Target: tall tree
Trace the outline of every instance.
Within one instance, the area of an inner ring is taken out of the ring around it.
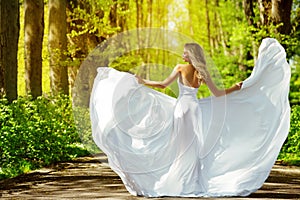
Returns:
[[[110,23],[112,27],[117,27],[118,25],[118,11],[117,13],[118,6],[118,2],[115,0],[113,0],[113,4],[111,6],[109,15]]]
[[[253,0],[243,0],[243,2],[244,12],[249,26],[250,24],[250,26],[254,25],[254,21],[255,15],[254,11]]]
[[[272,0],[258,0],[260,15],[260,21],[262,25],[264,25],[268,26],[270,24],[270,20],[272,7]]]
[[[189,24],[189,32],[192,37],[194,36],[194,31],[193,22],[192,18],[193,20],[193,12],[192,5],[193,7],[193,2],[192,0],[188,0],[188,10],[189,22],[188,20]]]
[[[208,43],[209,46],[211,51],[210,50],[211,56],[213,52],[212,51],[213,43],[211,35],[210,26],[210,21],[209,8],[208,4],[209,4],[208,0],[205,0],[205,4],[206,16],[207,33]]]
[[[6,96],[10,102],[17,99],[17,58],[18,42],[20,25],[19,24],[19,0],[13,0],[7,1],[1,0],[0,3],[0,97]]]
[[[220,5],[219,4],[219,0],[215,0],[215,5],[214,5],[216,9],[214,9],[214,14],[215,28],[217,31],[217,35],[215,40],[214,41],[214,48],[219,48],[219,42],[222,45],[224,54],[227,56],[229,55],[229,52],[227,50],[227,46],[226,35],[225,37],[226,33],[223,30],[223,24],[222,19],[219,12]]]
[[[65,54],[67,49],[67,38],[66,34],[67,32],[66,9],[66,0],[48,0],[49,8],[49,34],[48,39],[49,43],[48,46],[50,57],[50,80],[51,92],[54,94],[62,93],[69,94],[68,75],[68,69],[66,64],[64,61],[67,59]]]
[[[89,31],[94,28],[90,23],[95,21],[89,17],[92,16],[95,18],[103,19],[104,15],[103,10],[97,10],[97,12],[92,8],[98,6],[93,4],[92,5],[91,1],[81,0],[68,0],[67,3],[67,33],[69,34],[68,39],[68,54],[69,58],[68,67],[68,78],[71,88],[73,88],[77,74],[79,68],[81,64],[83,59],[87,57],[88,53],[100,42],[100,38],[96,37],[97,31],[92,33]]]
[[[141,27],[142,21],[142,2],[140,2],[144,0],[136,0],[135,5],[136,3],[136,18],[137,38],[138,51],[137,51],[138,53],[141,45],[140,43],[141,41],[140,42],[140,37],[139,28]]]
[[[291,10],[293,2],[293,0],[272,0],[272,21],[277,25],[281,23],[284,25],[278,27],[277,30],[279,33],[287,35],[290,34],[291,30]]]
[[[25,21],[24,25],[25,35],[25,71],[26,93],[31,95],[35,98],[42,95],[42,47],[44,32],[44,0],[24,0],[24,9],[25,15],[24,13]]]
[[[293,0],[258,0],[258,3],[260,15],[260,24],[264,25],[269,26],[272,24],[279,27],[277,27],[277,31],[282,34],[288,35],[291,31],[291,10],[293,2]],[[252,1],[248,0],[244,1],[249,3],[244,5],[246,5],[250,6],[249,12],[245,12],[247,18],[248,19],[249,19],[250,15],[254,16],[253,11],[251,11],[250,12],[252,4],[251,6]],[[247,10],[247,7],[245,7],[245,11]]]
[[[119,22],[119,25],[121,30],[120,30],[121,32],[129,28],[127,28],[128,25],[126,24],[127,20],[127,18],[126,13],[128,9],[129,11],[129,0],[123,0],[119,5],[119,9],[121,13],[121,16],[120,14],[118,18]]]

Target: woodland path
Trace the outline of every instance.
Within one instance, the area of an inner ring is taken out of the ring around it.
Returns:
[[[13,178],[0,181],[0,199],[43,199],[48,200],[53,199],[57,200],[64,199],[110,199],[114,200],[118,199],[123,200],[129,199],[136,200],[143,200],[152,198],[136,197],[129,194],[123,185],[119,177],[108,167],[106,158],[103,154],[93,157],[86,157],[78,158],[70,162],[63,162]],[[262,199],[300,199],[300,167],[283,166],[276,164],[273,168],[269,177],[261,189],[249,196],[243,198],[239,197],[235,198],[218,198],[218,200],[225,199],[241,199],[245,200]],[[153,200],[159,200],[182,199],[186,200],[197,199],[213,199],[211,198],[153,198]]]

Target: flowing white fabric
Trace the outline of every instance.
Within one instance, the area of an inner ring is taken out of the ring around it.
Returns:
[[[260,188],[268,176],[271,169],[287,136],[289,129],[290,108],[288,99],[290,75],[290,68],[286,60],[286,55],[284,49],[275,39],[268,38],[263,40],[259,50],[258,60],[250,77],[244,81],[241,90],[222,97],[211,97],[203,99],[196,99],[197,89],[183,85],[178,80],[179,94],[177,99],[173,98],[142,85],[138,84],[134,75],[105,67],[97,68],[98,74],[95,79],[90,104],[90,109],[93,137],[95,142],[102,151],[107,154],[110,167],[120,176],[126,188],[131,194],[150,197],[167,196],[197,197],[204,196],[246,196]]]

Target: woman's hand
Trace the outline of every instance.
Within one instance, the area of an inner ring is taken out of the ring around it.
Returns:
[[[242,81],[235,84],[237,90],[240,90],[242,86],[243,82]]]
[[[224,94],[230,94],[232,92],[240,90],[242,86],[243,82],[239,82],[237,83],[230,88],[224,90]]]
[[[167,87],[170,84],[178,77],[179,73],[177,70],[173,70],[172,72],[165,80],[161,81],[155,81],[144,79],[140,77],[137,75],[135,75],[136,78],[139,84],[142,84],[147,86],[159,88],[163,89]]]
[[[137,75],[135,75],[136,78],[139,84],[145,84],[145,83],[144,79]]]

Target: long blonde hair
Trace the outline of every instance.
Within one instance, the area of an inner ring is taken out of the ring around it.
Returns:
[[[198,44],[196,43],[186,43],[184,47],[188,55],[188,60],[189,58],[190,62],[197,72],[197,77],[199,80],[199,82],[205,81],[207,79],[208,73],[206,66],[206,61],[203,48]]]

